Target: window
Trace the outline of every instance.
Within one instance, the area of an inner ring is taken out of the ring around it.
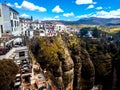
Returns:
[[[16,27],[16,21],[14,21],[14,27]]]
[[[15,13],[13,13],[13,18],[16,19],[17,19],[17,14]]]
[[[19,26],[19,22],[17,20],[17,26]]]
[[[13,20],[11,20],[11,25],[13,28]]]
[[[61,26],[58,27],[61,28]]]
[[[0,18],[1,16],[1,8],[0,10]]]
[[[30,36],[30,31],[28,31],[28,36]]]
[[[1,33],[3,33],[3,25],[0,26],[1,30]]]
[[[23,51],[21,52],[19,52],[19,57],[21,57],[25,56],[25,52]]]

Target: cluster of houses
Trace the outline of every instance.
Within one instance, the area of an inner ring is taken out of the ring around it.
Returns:
[[[38,20],[33,20],[33,17],[32,16],[29,18],[20,17],[18,12],[14,9],[10,7],[5,4],[0,3],[0,47],[5,47],[6,43],[8,42],[15,37],[25,36],[29,38],[41,36],[45,36],[49,37],[53,36],[57,36],[57,31],[61,32],[65,30],[67,30],[68,27],[63,24],[59,22],[49,22],[44,21],[42,22]]]
[[[23,35],[23,37],[27,36],[25,37],[31,38],[41,36],[46,36],[48,37],[57,36],[57,32],[64,32],[62,31],[69,32],[75,32],[79,30],[75,29],[74,29],[61,23],[62,22],[55,22],[45,21],[33,20],[33,19],[32,15],[30,18],[20,17],[18,12],[14,9],[10,7],[5,4],[0,3],[0,47],[3,46],[1,47],[5,46],[6,42],[8,42],[14,37],[19,37],[17,36],[22,37]]]
[[[29,18],[19,17],[19,13],[17,11],[10,7],[5,4],[1,4],[0,2],[0,38],[5,36],[6,35],[30,35],[28,36],[32,37],[34,32],[35,31],[39,32],[40,36],[54,36],[58,35],[56,33],[56,31],[60,31],[60,32],[64,30],[66,30],[66,26],[61,23],[55,22],[41,22],[37,20],[33,20],[32,16],[31,18]]]

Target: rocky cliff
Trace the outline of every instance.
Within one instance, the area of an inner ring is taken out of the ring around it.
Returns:
[[[59,90],[91,90],[95,84],[97,85],[101,85],[101,87],[106,86],[105,81],[108,83],[111,77],[112,69],[112,64],[111,57],[110,55],[106,53],[101,53],[100,55],[100,52],[96,51],[97,46],[89,47],[91,48],[86,48],[82,47],[83,41],[78,38],[74,36],[72,37],[65,35],[60,35],[57,37],[41,37],[38,39],[32,40],[32,45],[31,43],[30,48],[37,60],[40,64],[42,68],[47,70],[47,74],[46,72],[47,78],[51,79],[57,88]],[[109,87],[106,87],[102,89],[105,90],[111,90],[109,89],[105,89]],[[96,56],[97,54],[97,58]]]

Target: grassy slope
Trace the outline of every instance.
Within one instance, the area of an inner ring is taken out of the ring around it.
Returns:
[[[87,25],[84,24],[80,25],[67,25],[72,28],[76,28],[80,29],[86,27],[98,27],[99,29],[100,30],[107,33],[112,34],[114,34],[118,32],[119,30],[120,32],[120,26],[107,26],[103,27],[95,25]]]
[[[120,26],[112,26],[100,27],[99,25],[99,29],[104,32],[111,34],[114,34],[120,31]]]

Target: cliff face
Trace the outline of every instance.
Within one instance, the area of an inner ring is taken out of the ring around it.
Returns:
[[[112,53],[110,52],[110,48],[107,47],[110,47],[106,45],[102,45],[102,41],[100,44],[100,41],[90,40],[85,41],[87,42],[86,48],[89,54],[93,64],[95,68],[95,83],[96,85],[100,85],[102,89],[103,90],[112,90],[112,67],[113,69],[112,60]]]
[[[73,83],[74,89],[72,90],[88,90],[92,88],[94,84],[95,72],[93,64],[87,51],[81,47],[81,43],[80,39],[79,39],[75,37],[71,37],[63,36],[64,43],[65,41],[66,43],[66,44],[71,53],[71,56],[74,63],[74,85]]]
[[[113,63],[113,67],[114,65],[113,70],[113,79],[112,90],[120,90],[120,52],[118,53],[114,56]]]
[[[42,68],[47,70],[47,77],[51,79],[55,85],[56,85],[57,89],[62,90],[71,90],[69,89],[73,90],[74,73],[74,63],[71,57],[70,53],[68,49],[65,45],[64,42],[61,37],[57,37],[49,38],[45,37],[41,37],[37,40],[39,41],[34,46],[32,43],[32,47],[31,49],[33,53],[37,59],[37,60],[40,64]]]
[[[81,47],[81,45],[82,41],[76,37],[69,37],[65,35],[64,36],[52,37],[51,38],[47,37],[40,37],[38,40],[34,41],[34,44],[31,44],[30,47],[33,53],[37,60],[40,64],[42,68],[47,70],[47,78],[50,78],[56,86],[58,90],[91,90],[95,83],[96,84],[100,84],[104,85],[104,83],[102,83],[102,81],[94,79],[97,77],[98,79],[99,77],[103,79],[104,76],[106,80],[108,75],[110,75],[112,68],[111,64],[111,60],[110,56],[106,54],[108,56],[106,58],[96,57],[98,58],[97,62],[96,59],[92,58],[91,54],[89,54],[90,52],[90,50],[87,51],[87,50]],[[95,55],[99,55],[99,53],[98,53]]]
[[[46,77],[51,79],[58,89],[63,90],[91,90],[94,85],[98,85],[102,86],[102,90],[112,90],[112,67],[112,60],[111,53],[105,50],[111,50],[106,48],[107,47],[105,44],[105,47],[100,45],[99,43],[91,42],[91,41],[85,45],[83,45],[84,46],[86,46],[86,48],[83,47],[82,48],[83,41],[74,36],[72,37],[66,36],[68,35],[62,35],[64,36],[52,37],[40,37],[40,38],[36,40],[32,40],[34,44],[31,44],[30,47],[31,50],[36,58],[36,59],[40,64],[43,70],[45,69],[47,70]],[[118,72],[118,70],[119,64],[118,64],[115,62],[114,62],[116,66],[118,65],[116,72]],[[116,60],[115,58],[115,61],[119,61],[118,59]],[[119,56],[118,54],[116,57]]]

